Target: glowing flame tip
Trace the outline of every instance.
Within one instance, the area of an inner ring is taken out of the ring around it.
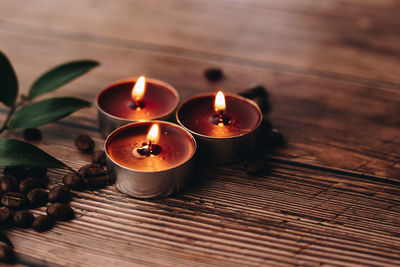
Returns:
[[[141,100],[145,92],[145,89],[146,81],[144,76],[140,76],[135,83],[133,87],[131,95],[133,100],[137,101]]]
[[[219,112],[220,111],[225,111],[226,107],[226,104],[224,94],[223,95],[222,91],[218,91],[215,98],[214,107],[215,111]]]
[[[147,143],[156,144],[158,142],[159,136],[159,128],[158,124],[153,124],[150,129],[147,135]]]

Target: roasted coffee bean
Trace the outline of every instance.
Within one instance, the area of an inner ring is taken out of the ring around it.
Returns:
[[[63,183],[67,186],[72,189],[79,190],[83,189],[85,187],[85,183],[82,177],[72,172],[70,172],[66,174],[63,179]]]
[[[260,126],[260,131],[265,133],[266,132],[270,131],[273,127],[271,123],[268,119],[264,118],[262,121],[261,125]]]
[[[107,165],[106,164],[106,156],[104,151],[102,150],[98,150],[94,152],[92,156],[92,162],[95,163],[99,164],[103,166]]]
[[[13,263],[15,260],[15,256],[14,251],[12,247],[3,242],[0,242],[0,261],[6,263]]]
[[[240,95],[247,98],[254,98],[258,97],[262,98],[267,99],[269,95],[267,90],[264,86],[260,85],[258,85],[239,93],[239,95]]]
[[[31,177],[35,177],[41,179],[46,176],[47,172],[47,168],[43,167],[35,167],[33,168],[29,168],[28,171],[28,176]]]
[[[85,153],[92,153],[94,148],[95,144],[92,138],[89,136],[85,134],[80,134],[82,135],[78,135],[78,136],[74,141],[75,146],[81,151]]]
[[[17,191],[18,189],[18,182],[15,176],[8,174],[7,174],[0,178],[0,189],[2,192],[6,192]]]
[[[40,215],[34,219],[32,226],[33,229],[38,232],[43,232],[48,230],[52,228],[54,224],[53,220],[48,216],[46,215]]]
[[[86,184],[87,188],[94,189],[96,189],[104,187],[109,183],[109,177],[106,175],[102,175],[104,176],[100,176],[94,177],[84,178],[84,180]]]
[[[251,99],[252,100],[258,105],[262,113],[265,114],[269,113],[271,110],[271,106],[268,100],[265,99],[261,97],[256,97]]]
[[[247,173],[251,175],[257,175],[262,174],[265,170],[265,161],[259,158],[253,158],[248,160],[242,165]]]
[[[20,181],[27,177],[28,170],[26,168],[20,167],[6,167],[4,170],[4,174],[8,174],[12,175],[17,178],[18,181]]]
[[[70,191],[68,187],[63,185],[60,185],[53,188],[49,191],[48,197],[49,201],[53,203],[58,202],[68,202],[70,199]]]
[[[218,68],[208,68],[204,73],[204,75],[208,81],[214,82],[222,80],[224,77],[222,70]]]
[[[285,141],[283,136],[282,133],[277,130],[277,129],[274,128],[269,131],[263,133],[264,140],[268,146],[275,147],[279,147],[285,144]]]
[[[7,226],[11,226],[13,221],[14,211],[6,207],[1,207],[0,210],[0,226],[7,227]]]
[[[26,228],[31,226],[33,222],[34,218],[34,216],[27,210],[18,210],[20,211],[16,211],[13,218],[14,225],[19,227]]]
[[[47,213],[51,218],[55,220],[66,221],[70,220],[74,218],[74,213],[72,209],[68,204],[62,203],[54,203],[47,208]]]
[[[107,175],[106,174],[106,171],[101,165],[95,163],[89,164],[88,164],[82,167],[78,170],[78,175],[79,175],[84,178],[94,177]]]
[[[8,208],[17,209],[23,208],[26,204],[26,198],[24,194],[17,192],[7,192],[2,196],[1,203]]]
[[[47,203],[48,199],[48,192],[40,188],[34,188],[27,194],[27,198],[31,207],[38,207],[43,206]]]
[[[259,85],[252,88],[248,89],[238,94],[242,96],[250,99],[254,101],[259,107],[263,114],[267,113],[271,111],[271,107],[269,102],[268,99],[268,93],[264,86]]]
[[[33,177],[29,177],[20,182],[19,187],[20,192],[26,194],[31,191],[31,190],[35,188],[42,187],[43,185],[42,181],[41,181],[37,178]]]
[[[24,130],[23,135],[24,140],[29,141],[41,141],[42,139],[42,135],[40,130],[36,128],[29,128]]]

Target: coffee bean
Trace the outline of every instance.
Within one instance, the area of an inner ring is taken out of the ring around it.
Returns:
[[[41,179],[46,176],[47,172],[47,168],[43,167],[35,167],[33,168],[29,168],[28,171],[28,176],[31,177],[35,177]]]
[[[261,97],[256,97],[251,99],[252,100],[258,105],[262,113],[265,114],[269,113],[271,110],[271,106],[268,100],[265,99]]]
[[[16,226],[24,228],[30,227],[32,225],[34,218],[34,216],[27,210],[18,210],[20,211],[16,211],[13,218],[14,224]]]
[[[222,80],[224,77],[224,75],[221,69],[217,68],[208,68],[204,73],[204,75],[208,81],[214,82]]]
[[[14,251],[12,247],[2,242],[0,242],[0,261],[2,262],[9,263],[13,263],[15,260],[15,256]]]
[[[269,131],[264,132],[263,135],[264,140],[268,146],[273,147],[279,147],[285,144],[285,141],[283,136],[282,133],[277,130],[277,129],[274,128]]]
[[[38,207],[43,206],[47,203],[48,199],[48,193],[44,190],[40,188],[34,188],[27,194],[27,198],[29,202],[31,207]]]
[[[8,174],[12,175],[17,178],[18,181],[20,181],[27,177],[28,170],[26,168],[20,167],[6,167],[3,172],[5,173],[3,174]]]
[[[46,215],[38,215],[34,220],[32,226],[33,229],[38,232],[43,232],[48,230],[52,228],[54,224],[53,220],[48,216]]]
[[[70,172],[66,174],[63,179],[63,183],[67,186],[72,189],[79,190],[83,189],[85,187],[85,183],[82,177],[72,172]]]
[[[84,182],[85,181],[87,187],[91,189],[96,189],[104,187],[109,183],[109,177],[106,175],[102,176],[92,177],[84,178]]]
[[[251,175],[257,175],[262,174],[265,170],[265,161],[259,158],[253,158],[248,160],[242,165],[247,173]]]
[[[101,165],[94,163],[90,164],[88,164],[82,167],[78,170],[78,175],[79,175],[84,178],[102,176],[106,175],[106,171]]]
[[[264,118],[262,121],[261,125],[260,126],[260,131],[265,133],[266,132],[270,131],[273,127],[271,123],[268,119]]]
[[[66,221],[70,220],[74,218],[74,213],[72,209],[68,204],[62,203],[54,203],[47,208],[47,213],[51,218],[55,220]]]
[[[29,141],[41,141],[42,139],[42,135],[40,130],[36,128],[29,128],[24,130],[23,135],[24,140]]]
[[[106,156],[104,151],[102,150],[98,150],[94,152],[92,156],[92,162],[95,163],[99,164],[103,166],[107,165],[106,164]]]
[[[80,134],[82,135],[78,135],[78,136],[74,141],[75,146],[81,151],[85,153],[92,153],[94,148],[95,144],[92,138],[89,136],[85,134]]]
[[[0,225],[4,227],[6,227],[11,226],[13,221],[14,211],[6,207],[1,207],[0,210]]]
[[[243,91],[238,94],[240,95],[247,98],[251,98],[260,97],[266,99],[269,97],[268,91],[267,90],[264,86],[260,85],[258,85]]]
[[[0,180],[0,190],[3,192],[17,191],[18,189],[18,182],[15,176],[9,174],[5,174]]]
[[[43,185],[42,181],[41,181],[37,178],[33,177],[29,177],[20,182],[19,187],[20,192],[26,194],[31,191],[31,190],[35,188],[42,187]]]
[[[259,85],[252,88],[246,90],[238,94],[244,97],[248,98],[254,101],[259,107],[263,114],[268,113],[271,111],[271,107],[269,102],[268,99],[268,93],[265,87],[260,85]]]
[[[26,199],[24,194],[17,192],[7,192],[2,196],[1,203],[5,206],[9,208],[15,209],[19,209],[25,206],[26,204]]]
[[[60,185],[53,188],[49,191],[48,197],[49,201],[53,203],[58,202],[68,202],[70,199],[70,193],[69,188],[63,185]]]

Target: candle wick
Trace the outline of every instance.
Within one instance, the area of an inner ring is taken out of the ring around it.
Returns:
[[[140,155],[144,157],[156,156],[156,155],[160,154],[162,150],[161,146],[160,146],[156,144],[152,144],[151,140],[147,143],[145,143],[140,147],[134,150],[137,151],[133,154],[136,156],[135,154],[136,152]]]
[[[231,124],[232,120],[232,118],[227,115],[225,115],[223,110],[220,110],[219,112],[212,117],[211,118],[211,122],[214,124],[218,125],[219,127],[223,127],[223,126]]]
[[[138,111],[142,110],[145,106],[145,103],[141,100],[140,99],[138,100],[134,99],[136,100],[133,100],[133,101],[129,103],[129,107],[132,109],[134,109]]]

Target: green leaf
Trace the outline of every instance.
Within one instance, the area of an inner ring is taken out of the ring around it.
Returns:
[[[11,107],[16,101],[18,93],[18,83],[16,75],[11,64],[5,55],[0,51],[0,102],[4,103],[7,106]]]
[[[80,61],[76,61],[70,62],[57,66],[45,73],[35,81],[31,88],[29,92],[28,98],[31,99],[38,96],[43,94],[54,90],[63,85],[87,72],[94,67],[98,66],[99,64],[98,62],[89,60],[84,60]]]
[[[3,138],[0,141],[0,166],[21,167],[37,167],[60,168],[71,169],[71,168],[42,150],[31,144],[20,140]]]
[[[13,247],[13,245],[7,236],[3,231],[0,231],[0,242],[2,242],[10,246],[11,247]]]
[[[82,108],[91,107],[91,103],[87,101],[75,98],[69,97],[62,97],[58,98],[51,98],[47,99],[37,102],[31,104],[23,107],[15,112],[7,126],[7,128],[12,130],[19,129],[33,128],[51,122],[56,121],[67,116],[72,113]]]

